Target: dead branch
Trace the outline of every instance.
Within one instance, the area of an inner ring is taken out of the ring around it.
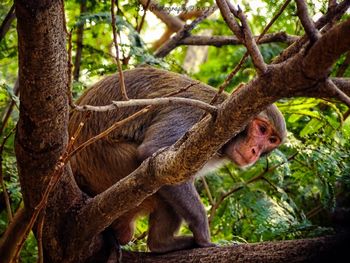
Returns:
[[[179,41],[179,45],[196,45],[200,46],[204,45],[205,46],[209,45],[219,47],[226,45],[239,45],[243,44],[237,37],[233,36],[189,36]],[[291,44],[299,38],[299,37],[286,34],[285,32],[274,33],[265,35],[261,37],[259,41],[258,40],[260,36],[254,36],[255,41],[259,44],[269,43],[276,42],[280,42],[284,43]]]
[[[217,109],[216,107],[202,101],[193,99],[178,97],[165,97],[167,98],[144,99],[131,99],[127,101],[112,101],[112,104],[103,106],[94,106],[90,105],[76,106],[75,110],[82,111],[91,111],[102,112],[114,110],[119,108],[128,107],[138,106],[155,105],[161,105],[178,104],[191,106],[199,108],[211,113],[212,114],[216,114]]]
[[[296,0],[298,12],[297,13],[302,24],[308,37],[309,37],[311,44],[318,40],[320,36],[320,34],[316,28],[314,23],[310,17],[308,13],[308,9],[305,0]]]
[[[216,9],[216,7],[212,7],[203,12],[203,15],[197,18],[189,24],[185,24],[182,29],[178,31],[176,35],[170,39],[162,46],[156,51],[154,55],[157,57],[162,58],[169,54],[172,50],[178,46],[180,41],[189,35],[190,31],[192,31],[197,24],[198,24],[212,14]]]
[[[116,61],[118,69],[119,75],[119,79],[120,79],[119,83],[119,87],[121,95],[123,100],[127,101],[129,99],[127,95],[125,84],[124,77],[122,70],[122,68],[119,56],[119,48],[117,39],[116,26],[116,22],[114,8],[115,10],[114,1],[116,0],[111,0],[111,14],[113,37],[113,41],[115,49],[116,55]]]

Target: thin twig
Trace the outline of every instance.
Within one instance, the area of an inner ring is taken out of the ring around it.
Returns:
[[[11,207],[10,199],[8,194],[4,180],[2,169],[2,164],[3,158],[2,156],[3,152],[6,142],[14,132],[16,128],[15,126],[3,139],[3,140],[0,146],[0,183],[3,190],[3,192],[6,208],[8,220],[8,223],[11,223],[13,219],[13,215]]]
[[[118,69],[119,75],[119,87],[122,98],[122,99],[127,101],[129,99],[127,95],[124,78],[124,74],[123,73],[121,64],[119,56],[119,48],[117,39],[116,28],[116,22],[114,10],[114,1],[116,0],[111,0],[111,12],[112,24],[113,38],[113,42],[115,47],[116,55],[116,61]]]
[[[201,179],[203,183],[205,191],[206,191],[209,201],[212,207],[215,203],[210,190],[205,177],[203,176],[201,176]]]
[[[10,104],[7,108],[7,109],[1,121],[2,122],[0,128],[0,135],[2,134],[12,113],[15,106],[18,108],[18,105],[16,105],[16,102],[12,96],[10,96],[11,99]],[[14,85],[13,91],[16,97],[19,93],[19,81],[17,77],[15,84]]]
[[[320,37],[321,36],[314,23],[310,17],[308,13],[308,9],[305,0],[296,0],[298,12],[297,13],[300,20],[303,26],[305,31],[309,38],[311,44],[317,41]]]
[[[152,109],[153,105],[150,105],[146,107],[137,112],[130,116],[122,120],[115,123],[107,129],[95,136],[89,139],[80,145],[69,153],[69,158],[70,158],[88,146],[97,141],[105,137],[113,131],[118,128],[131,121],[148,112]]]
[[[139,34],[144,24],[145,19],[148,9],[149,6],[151,2],[151,0],[147,0],[147,2],[144,8],[144,13],[141,19],[140,23],[137,28],[136,30]]]
[[[0,42],[6,34],[10,28],[12,22],[15,18],[16,17],[15,10],[15,5],[13,4],[10,9],[3,21],[0,27]]]
[[[38,219],[37,233],[37,237],[36,237],[38,245],[38,258],[37,263],[44,263],[43,245],[42,239],[43,233],[43,227],[45,219],[46,210],[44,208],[40,215]]]
[[[209,104],[199,100],[179,97],[168,97],[164,98],[140,99],[131,99],[127,101],[112,101],[112,104],[101,106],[94,106],[90,105],[76,106],[76,110],[84,112],[85,111],[89,111],[102,112],[109,111],[125,107],[141,106],[152,105],[161,105],[176,104],[180,104],[187,105],[199,108],[211,113],[212,114],[216,114],[217,108]]]

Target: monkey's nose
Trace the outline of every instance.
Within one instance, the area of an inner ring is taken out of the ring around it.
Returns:
[[[254,147],[252,147],[251,151],[254,156],[257,154],[257,149]]]

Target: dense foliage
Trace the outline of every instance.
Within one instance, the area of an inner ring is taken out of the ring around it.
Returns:
[[[267,157],[262,158],[257,164],[242,171],[228,163],[220,169],[197,181],[197,188],[208,211],[213,241],[223,244],[234,242],[253,242],[269,240],[291,239],[321,235],[333,231],[330,222],[331,212],[350,190],[350,121],[348,108],[335,100],[325,100],[309,98],[282,99],[277,104],[285,116],[289,132],[288,139],[283,146]],[[130,69],[141,63],[145,63],[190,75],[195,78],[216,87],[222,83],[227,75],[237,64],[245,52],[245,48],[239,45],[230,46],[202,48],[194,47],[204,53],[205,62],[192,68],[184,67],[193,47],[180,46],[163,60],[153,57],[152,42],[159,38],[164,25],[153,17],[152,13],[147,13],[145,23],[140,33],[135,29],[143,14],[142,8],[134,1],[120,1],[116,23],[121,43],[121,56],[124,69]],[[117,69],[113,58],[110,1],[87,1],[85,13],[80,13],[80,6],[84,1],[70,0],[65,3],[68,30],[72,30],[73,38],[73,63],[75,58],[77,47],[77,29],[83,27],[83,45],[79,76],[73,83],[73,97],[78,97],[84,89],[103,75],[115,73]],[[21,195],[14,151],[14,130],[18,117],[18,99],[13,89],[17,74],[17,45],[16,22],[14,21],[6,35],[0,42],[0,66],[1,164],[3,182],[0,192],[0,234],[4,231],[8,223],[8,216],[5,203],[4,186],[9,196],[13,213],[21,206]],[[284,1],[265,1],[242,1],[241,7],[247,14],[254,33],[258,35]],[[295,6],[291,3],[287,9],[272,27],[271,32],[283,31],[291,35],[303,35],[302,28],[295,15]],[[192,32],[197,34],[209,31],[213,35],[232,35],[218,13],[213,18],[202,23]],[[255,72],[249,59],[231,83],[227,91],[231,91],[241,82],[246,82],[253,78]],[[145,248],[145,239],[147,227],[147,218],[138,221],[135,241],[129,245],[130,249]],[[286,47],[286,43],[269,43],[260,46],[265,61],[269,62]],[[32,262],[36,256],[35,237],[31,235],[22,254],[22,262]],[[0,5],[0,21],[3,21],[12,4],[12,1],[2,1]],[[313,1],[312,8],[315,15],[325,12],[325,4]],[[332,74],[336,74],[346,57],[342,57],[338,62]],[[183,1],[174,1],[170,4],[162,0],[163,5],[180,6]],[[199,1],[193,6],[198,7],[208,6],[208,1]],[[346,69],[344,76],[350,76],[350,70]],[[189,232],[184,226],[182,232]],[[176,11],[172,11],[171,15],[176,15]]]

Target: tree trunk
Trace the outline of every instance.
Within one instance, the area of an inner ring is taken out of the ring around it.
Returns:
[[[49,181],[53,174],[59,159],[65,150],[68,139],[68,120],[69,112],[67,96],[67,66],[66,39],[63,2],[54,0],[38,1],[17,0],[16,5],[16,13],[18,20],[19,71],[20,101],[20,115],[16,135],[16,154],[23,197],[27,213],[31,215],[40,201]],[[65,259],[66,238],[69,238],[69,229],[66,228],[67,214],[70,208],[83,200],[80,190],[75,184],[69,166],[63,172],[61,179],[56,188],[51,194],[46,212],[43,235],[45,258],[48,262],[56,262]]]

